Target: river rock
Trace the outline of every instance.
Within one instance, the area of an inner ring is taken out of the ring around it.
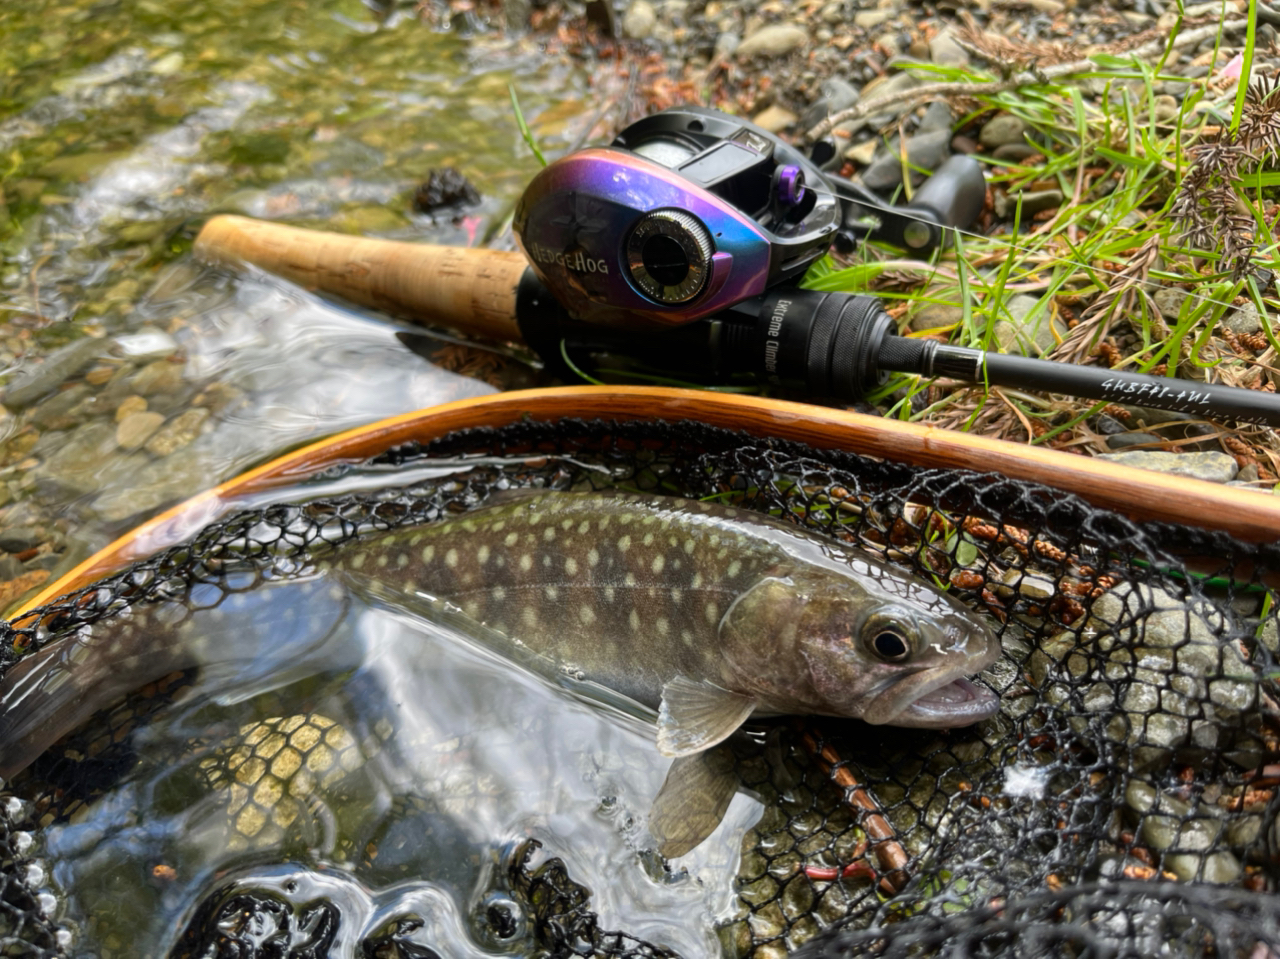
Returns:
[[[808,30],[794,23],[778,23],[764,26],[745,38],[735,51],[739,59],[748,59],[759,56],[768,57],[779,57],[795,51],[805,45],[808,40]]]
[[[898,11],[891,9],[879,9],[861,10],[854,14],[853,19],[854,25],[868,30],[881,25],[893,19],[898,15]]]
[[[137,450],[152,437],[164,422],[164,416],[156,412],[138,411],[125,416],[117,425],[116,434],[116,441],[121,448],[130,451]]]
[[[804,130],[808,130],[829,116],[851,107],[857,103],[860,95],[859,90],[848,82],[838,77],[831,77],[822,81],[819,87],[819,98],[803,113],[801,125]]]
[[[209,415],[209,409],[201,407],[195,407],[180,414],[167,424],[146,443],[147,451],[158,457],[166,457],[190,443],[199,435],[200,429]],[[142,416],[149,414],[136,414]]]
[[[1034,357],[1042,356],[1058,344],[1068,331],[1063,323],[1043,312],[1029,323],[1027,319],[1040,303],[1039,298],[1026,294],[1017,294],[1004,305],[1009,318],[999,320],[994,327],[994,336],[1004,352]]]
[[[657,23],[657,16],[655,8],[646,0],[633,0],[624,15],[622,24],[624,35],[633,39],[642,40],[649,38],[652,34]]]
[[[64,382],[102,355],[108,344],[101,339],[85,338],[49,353],[43,363],[35,364],[24,360],[18,371],[10,377],[0,396],[8,409],[20,409],[29,405]]]
[[[950,133],[954,120],[950,105],[944,100],[939,99],[934,101],[929,105],[916,130],[916,135],[941,130]]]
[[[56,495],[74,494],[81,495],[92,493],[117,482],[126,481],[135,474],[145,457],[140,454],[121,456],[116,440],[116,425],[104,422],[95,422],[83,426],[76,430],[32,472],[34,482],[40,487],[49,488]]]
[[[911,165],[933,171],[949,156],[950,134],[949,130],[936,130],[907,138],[906,145],[907,159]],[[902,182],[902,161],[895,148],[877,157],[862,175],[864,185],[875,190],[889,190]]]
[[[1171,452],[1133,452],[1101,454],[1098,458],[1129,466],[1218,483],[1224,483],[1235,479],[1238,469],[1235,459],[1226,453],[1216,452],[1175,453]]]
[[[1064,194],[1057,188],[1016,194],[997,193],[994,200],[994,208],[996,215],[1002,219],[1008,219],[1020,210],[1022,217],[1029,217],[1046,210],[1055,209],[1061,206],[1065,200]],[[1022,203],[1019,208],[1019,197]]]
[[[1205,601],[1186,601],[1150,584],[1122,583],[1095,599],[1084,622],[1042,642],[1029,659],[1029,675],[1048,703],[1062,710],[1070,724],[1083,735],[1092,724],[1103,723],[1106,737],[1129,748],[1135,768],[1165,767],[1176,754],[1186,751],[1230,748],[1232,759],[1245,766],[1257,760],[1256,704],[1258,685],[1253,668],[1245,661],[1223,612]]]
[[[777,133],[793,125],[797,119],[797,115],[774,103],[752,118],[752,122],[771,133]]]
[[[113,343],[111,352],[119,356],[126,357],[138,363],[148,362],[170,356],[178,351],[178,344],[170,335],[154,327],[144,327],[135,333],[116,337]]]
[[[77,384],[50,397],[35,407],[30,414],[29,422],[45,430],[58,430],[67,429],[78,425],[81,421],[76,418],[74,411],[86,398],[92,395],[90,388],[82,384]]]
[[[1203,805],[1196,806],[1160,791],[1145,783],[1133,779],[1128,785],[1125,794],[1126,804],[1141,817],[1139,831],[1142,839],[1150,847],[1161,854],[1161,867],[1185,882],[1234,883],[1244,874],[1238,858],[1220,847],[1225,823],[1219,812]]]
[[[981,129],[978,140],[985,149],[992,150],[1006,144],[1022,142],[1029,128],[1021,118],[1003,113],[986,122]]]
[[[1168,319],[1176,319],[1183,303],[1188,295],[1187,291],[1176,287],[1163,287],[1154,293],[1153,299],[1162,316]]]
[[[132,414],[144,411],[148,406],[146,399],[135,394],[127,397],[119,403],[115,411],[114,417],[116,422],[119,423]]]
[[[184,380],[182,364],[170,362],[166,360],[156,360],[144,366],[132,376],[130,383],[134,392],[145,397],[176,393],[182,386]]]
[[[1251,334],[1261,331],[1262,327],[1261,318],[1255,305],[1251,302],[1247,302],[1237,308],[1230,311],[1222,321],[1224,326],[1238,336]]]
[[[969,61],[968,53],[956,42],[950,30],[944,29],[934,36],[929,43],[929,55],[933,63],[944,66],[961,67],[966,66]]]

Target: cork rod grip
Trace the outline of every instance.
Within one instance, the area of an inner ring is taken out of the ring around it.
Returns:
[[[365,238],[299,228],[237,216],[219,215],[206,222],[195,242],[195,255],[207,261],[231,265],[247,262],[311,290],[336,295],[356,304],[376,308],[414,322],[447,327],[474,336],[497,341],[521,340],[516,320],[516,290],[527,264],[520,252],[450,247]]]

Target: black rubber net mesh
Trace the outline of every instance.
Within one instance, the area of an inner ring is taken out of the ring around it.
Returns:
[[[1059,491],[994,475],[914,468],[697,426],[569,421],[466,431],[429,444],[403,446],[360,467],[388,470],[445,459],[457,472],[412,486],[267,507],[220,520],[189,541],[27,616],[3,632],[0,669],[85,623],[103,622],[136,604],[187,597],[195,586],[226,585],[228,570],[257,570],[260,578],[295,575],[324,550],[368,532],[430,521],[478,505],[494,489],[529,486],[566,490],[613,485],[684,497],[705,497],[783,516],[820,534],[857,544],[947,590],[990,621],[1001,637],[1005,656],[981,677],[1002,699],[1000,715],[973,728],[946,731],[896,730],[825,718],[784,719],[774,729],[781,751],[744,739],[733,743],[741,786],[765,804],[761,820],[743,836],[734,915],[719,930],[726,954],[770,957],[800,949],[807,955],[1213,956],[1280,957],[1280,911],[1275,894],[1280,823],[1275,602],[1280,550],[1189,527],[1137,523]],[[45,756],[40,788],[0,801],[0,955],[55,955],[68,946],[57,922],[62,904],[30,850],[37,830],[94,798],[129,763],[125,725],[141,722],[166,691],[152,688],[93,720]],[[602,927],[586,890],[555,855],[532,867],[528,846],[507,852],[504,867],[547,955],[670,955],[662,946]],[[187,929],[182,955],[244,956],[229,918],[257,907],[235,900],[211,905]],[[391,939],[377,955],[400,955]]]

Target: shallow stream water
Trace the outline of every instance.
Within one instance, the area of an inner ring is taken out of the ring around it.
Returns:
[[[669,871],[653,852],[644,821],[669,764],[655,752],[653,724],[569,697],[546,680],[497,658],[449,623],[408,607],[390,608],[330,578],[280,582],[229,597],[192,617],[193,628],[223,654],[177,696],[178,703],[133,736],[139,764],[109,791],[43,831],[38,858],[65,900],[64,921],[73,934],[74,956],[186,956],[177,946],[184,931],[206,945],[217,938],[199,906],[249,894],[287,911],[328,913],[323,929],[274,930],[298,954],[365,956],[380,931],[413,927],[414,944],[457,957],[536,952],[531,907],[509,889],[510,856],[529,839],[543,844],[539,859],[562,858],[574,880],[587,886],[603,929],[621,929],[689,957],[718,954],[716,927],[734,908],[733,876],[743,833],[759,815],[759,804],[742,794],[713,836]],[[496,903],[504,910],[496,924],[489,911]]]
[[[534,39],[498,31],[440,33],[414,17],[412,4],[389,13],[352,0],[206,0],[176,5],[142,0],[44,0],[0,9],[0,282],[0,600],[5,607],[159,509],[310,438],[397,413],[528,381],[527,369],[498,357],[432,341],[418,356],[402,343],[391,324],[327,304],[268,277],[217,272],[193,261],[190,242],[209,214],[231,212],[370,236],[472,246],[500,234],[512,203],[539,164],[521,138],[507,89],[513,83],[535,136],[550,156],[567,149],[588,119],[586,69],[540,52]],[[482,194],[481,204],[433,217],[414,212],[411,197],[433,168],[456,166]]]

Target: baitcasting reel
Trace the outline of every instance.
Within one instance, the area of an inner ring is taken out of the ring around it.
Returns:
[[[868,190],[823,173],[812,159],[759,126],[715,110],[681,106],[644,118],[625,129],[608,147],[583,149],[551,163],[532,180],[515,209],[514,233],[535,274],[573,320],[591,324],[674,327],[705,318],[800,277],[837,237],[872,212],[879,224],[861,232],[926,254],[945,240],[944,226],[969,226],[982,207],[986,188],[979,165],[969,157],[955,157],[934,174],[905,209],[886,206]]]

